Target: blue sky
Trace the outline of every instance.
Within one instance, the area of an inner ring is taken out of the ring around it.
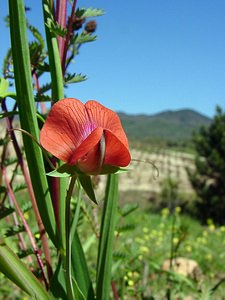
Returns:
[[[82,46],[79,54],[76,58],[72,68],[73,72],[86,74],[89,79],[85,82],[73,85],[65,92],[67,97],[75,97],[84,102],[90,99],[95,99],[114,110],[135,114],[139,113],[152,114],[166,110],[176,110],[186,108],[194,109],[210,117],[214,116],[216,104],[225,109],[225,0],[156,0],[122,1],[116,0],[110,1],[98,0],[94,1],[78,0],[78,7],[97,7],[105,10],[105,15],[96,19],[98,23],[97,32],[98,38],[96,42]],[[9,43],[9,38],[2,19],[7,13],[7,1],[0,1],[0,15],[1,41],[0,54],[1,62]],[[26,0],[26,5],[33,8],[29,15],[29,21],[37,26],[41,24],[42,17],[41,12],[41,1]]]

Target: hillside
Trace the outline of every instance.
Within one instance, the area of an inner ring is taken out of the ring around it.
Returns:
[[[170,110],[162,112],[157,114],[151,115],[129,115],[121,112],[117,114],[119,114],[121,121],[128,136],[130,140],[131,139],[142,141],[149,140],[154,140],[174,142],[183,142],[190,140],[193,130],[197,129],[203,125],[207,126],[211,123],[211,119],[195,111],[188,109],[184,109],[182,110],[174,111]]]

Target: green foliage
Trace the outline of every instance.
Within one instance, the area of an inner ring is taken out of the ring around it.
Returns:
[[[104,10],[95,8],[83,8],[81,9],[77,9],[76,14],[77,17],[87,18],[100,16],[104,14]]]
[[[82,33],[80,35],[76,34],[72,40],[72,43],[81,44],[91,42],[96,40],[96,36],[91,35],[93,34],[88,34]]]
[[[0,220],[3,219],[14,212],[15,211],[14,208],[10,207],[2,206],[0,212]]]
[[[6,118],[7,117],[11,117],[19,114],[18,113],[17,111],[10,111],[12,112],[0,113],[0,119]]]
[[[13,189],[14,193],[18,191],[20,191],[26,189],[27,187],[25,183],[21,183],[16,185],[15,185]]]
[[[96,299],[102,300],[109,299],[111,278],[111,272],[113,253],[114,232],[116,223],[116,216],[118,196],[118,175],[110,174],[108,178],[106,189],[104,205],[101,222],[100,237],[98,252],[97,264],[96,281]]]
[[[8,83],[4,78],[0,78],[0,97],[3,98],[4,98],[4,94],[8,91],[8,87],[9,85]]]
[[[48,28],[51,33],[51,34],[56,36],[58,35],[64,37],[66,34],[67,30],[64,28],[63,28],[56,22],[53,14],[52,5],[51,1],[47,0],[44,0],[43,2],[43,6],[45,13],[45,24]]]
[[[195,165],[196,169],[193,171],[189,170],[188,172],[193,187],[198,195],[198,199],[196,205],[199,217],[205,222],[209,217],[220,223],[225,223],[224,213],[225,207],[225,187],[224,183],[225,179],[225,113],[218,107],[216,114],[211,124],[208,128],[204,127],[200,128],[200,130],[194,134],[193,139],[194,144],[197,154],[195,161]]]
[[[167,208],[163,209],[160,214],[150,214],[139,209],[134,213],[118,220],[118,222],[135,224],[135,228],[132,231],[122,232],[120,236],[116,231],[116,239],[114,257],[113,278],[119,297],[123,294],[130,298],[145,299],[157,298],[164,299],[168,293],[167,287],[170,287],[170,294],[171,298],[182,298],[190,296],[199,298],[204,295],[206,285],[208,290],[218,283],[220,276],[215,275],[223,273],[223,267],[220,263],[223,256],[223,246],[225,236],[224,226],[216,227],[212,222],[206,227],[201,226],[198,222],[182,214],[178,206],[172,215]],[[171,257],[171,246],[175,250],[172,257],[180,257],[194,259],[199,265],[197,272],[185,276],[171,268],[167,270],[162,268],[165,260]],[[224,287],[220,286],[215,292],[215,295],[222,295]]]
[[[168,177],[162,182],[161,193],[160,191],[161,205],[159,206],[164,207],[168,207],[170,210],[171,212],[177,206],[179,198],[180,197],[178,189],[179,187],[178,181],[170,177]]]
[[[82,82],[80,81],[85,81],[87,79],[85,75],[79,74],[71,74],[67,73],[64,79],[66,85],[68,84]]]
[[[10,228],[6,230],[5,235],[7,237],[8,237],[16,235],[21,232],[25,232],[23,231],[25,230],[23,225],[18,225],[20,226],[16,226],[10,227]]]
[[[1,243],[0,248],[0,271],[8,277],[12,281],[29,295],[36,299],[45,300],[49,300],[51,299],[49,295],[45,289],[41,285],[38,280],[33,274],[17,256],[13,252],[7,245]]]

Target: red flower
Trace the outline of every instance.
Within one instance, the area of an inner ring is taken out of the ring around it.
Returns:
[[[69,165],[76,165],[80,171],[89,174],[96,174],[109,172],[116,169],[112,167],[125,167],[129,164],[131,159],[128,145],[128,141],[119,119],[116,113],[93,100],[89,101],[85,104],[74,98],[67,98],[57,102],[52,108],[41,131],[40,138],[41,145],[49,152]]]

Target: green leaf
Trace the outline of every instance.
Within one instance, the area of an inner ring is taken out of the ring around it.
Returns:
[[[52,35],[53,33],[56,37],[57,36],[65,37],[67,32],[67,29],[62,27],[56,22],[53,20],[49,18],[47,21],[46,25],[49,29]]]
[[[13,164],[18,161],[18,159],[13,157],[14,158],[10,157],[12,158],[8,158],[4,160],[4,166],[9,166]]]
[[[18,191],[20,191],[26,189],[26,187],[27,187],[25,183],[22,183],[15,185],[13,188],[14,193]]]
[[[75,74],[76,73],[72,74],[66,74],[66,77],[64,79],[65,84],[68,84],[81,82],[86,80],[88,78],[84,75],[80,74]]]
[[[0,188],[0,194],[7,192],[7,190],[5,186],[1,185]],[[3,208],[5,207],[1,207],[1,209]]]
[[[83,244],[82,243],[84,253],[86,253],[93,243],[95,243],[96,239],[96,235],[94,234],[93,234],[87,238]]]
[[[25,204],[24,202],[22,206],[21,204],[21,210],[23,214],[33,208],[33,207],[31,202],[25,202]]]
[[[171,279],[172,277],[172,281],[179,283],[184,283],[191,288],[195,287],[193,286],[193,282],[188,278],[187,277],[172,270],[164,270],[164,272],[168,274],[168,276],[169,274]]]
[[[99,300],[108,300],[109,298],[111,278],[111,271],[113,251],[114,232],[115,228],[117,213],[118,189],[118,175],[110,174],[108,178],[105,197],[103,212],[101,223],[100,238],[99,243],[98,254],[96,282],[96,298]]]
[[[21,261],[12,251],[6,244],[1,243],[0,248],[0,271],[9,279],[29,295],[34,298],[40,300],[52,300],[47,292],[41,285],[38,280],[33,274]]]
[[[87,265],[82,247],[77,231],[76,231],[73,238],[72,245],[71,253],[72,255],[71,259],[72,275],[74,279],[75,277],[76,282],[76,286],[73,287],[76,294],[76,289],[79,289],[81,295],[80,296],[85,298],[79,298],[82,299],[91,300],[95,299],[94,292],[90,278]],[[57,299],[59,298],[65,300],[67,299],[66,290],[65,276],[65,272],[62,266],[62,262],[63,261],[59,260],[56,270],[50,284],[50,289],[54,297]],[[79,299],[78,297],[74,299]]]
[[[39,71],[49,72],[50,68],[49,70],[49,64],[48,64],[45,62],[40,62],[42,63],[38,63],[36,66],[36,69],[41,70]]]
[[[126,173],[131,170],[128,168],[126,168],[118,167],[118,170],[113,174],[119,174]]]
[[[123,207],[119,209],[119,211],[122,217],[125,217],[136,210],[137,208],[138,210],[139,205],[136,203],[129,203],[123,206]]]
[[[72,258],[72,274],[76,281],[80,289],[86,300],[91,300],[95,299],[94,295],[94,291],[92,285],[86,261],[83,250],[77,231],[76,230],[72,243],[72,247],[71,251],[72,255],[71,260]]]
[[[72,277],[72,281],[74,293],[74,298],[77,300],[86,300],[77,283],[75,279],[73,278]]]
[[[8,87],[9,85],[8,81],[3,78],[0,78],[0,98],[1,96],[1,95],[7,92],[8,91]]]
[[[41,94],[41,95],[46,92],[49,91],[52,87],[52,83],[46,83],[45,85],[41,86],[40,91],[39,89],[39,94]]]
[[[79,174],[78,177],[80,183],[82,187],[90,199],[96,204],[97,204],[97,202],[94,191],[92,184],[91,177],[89,175],[83,174]]]
[[[45,44],[44,40],[41,34],[38,29],[30,24],[27,24],[28,29],[30,30],[33,35],[38,41],[41,46],[42,50],[43,48],[44,50]]]
[[[2,146],[8,144],[9,140],[9,138],[7,137],[5,138],[0,138],[0,146]]]
[[[65,300],[67,299],[66,292],[65,276],[64,271],[62,265],[62,261],[59,259],[57,266],[52,279],[50,283],[50,290],[52,293],[55,299],[61,299]]]
[[[10,207],[7,207],[3,206],[2,208],[1,206],[0,213],[0,220],[5,218],[5,217],[9,215],[15,211],[14,208]]]
[[[93,36],[92,34],[81,33],[80,35],[76,34],[72,40],[72,43],[81,44],[94,41],[96,40],[97,36]]]
[[[21,251],[17,252],[17,256],[21,259],[22,258],[24,258],[30,255],[34,254],[34,252],[32,248],[31,248],[24,250],[19,250]]]
[[[135,228],[136,227],[135,224],[125,224],[117,228],[117,230],[120,234],[122,232],[133,231]]]
[[[123,259],[127,257],[128,256],[124,253],[119,252],[115,252],[113,255],[113,258],[117,260],[120,260],[120,262],[122,258]]]
[[[67,164],[64,164],[60,166],[56,169],[46,174],[47,176],[56,177],[70,177],[74,175],[78,172],[77,168],[75,166],[71,166]]]
[[[43,8],[45,16],[45,26],[48,27],[49,30],[51,34],[56,36],[58,35],[63,37],[66,35],[67,31],[68,30],[62,27],[56,22],[51,9],[51,3],[49,0],[45,0],[44,2],[43,0]]]
[[[69,177],[72,175],[68,173],[67,172],[63,173],[56,171],[58,170],[54,170],[45,174],[48,176],[53,177],[64,178]]]
[[[92,7],[85,9],[86,8],[81,9],[83,12],[82,17],[85,18],[95,17],[100,16],[104,14],[104,10],[103,9],[91,8]]]
[[[35,101],[38,102],[50,102],[51,101],[51,97],[48,95],[41,94],[37,93],[35,97]]]
[[[0,100],[6,98],[6,97],[10,97],[16,100],[16,94],[8,91],[9,84],[8,81],[3,78],[0,78]]]
[[[17,226],[13,226],[7,229],[5,233],[5,236],[8,237],[13,236],[21,232],[25,231],[24,227],[23,225],[19,225]]]
[[[36,41],[32,41],[34,42],[29,43],[29,47],[30,57],[31,65],[35,65],[36,67],[36,65],[40,59],[41,58],[42,50],[42,46]]]
[[[9,111],[11,112],[0,113],[0,119],[2,119],[6,117],[11,117],[15,115],[18,115],[18,112],[16,111]],[[6,96],[7,98],[7,95]]]

